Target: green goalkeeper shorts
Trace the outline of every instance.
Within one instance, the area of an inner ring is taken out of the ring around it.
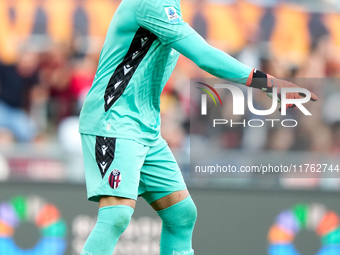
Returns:
[[[112,138],[81,134],[81,138],[84,158],[87,195],[89,200],[98,202],[101,196],[114,196],[127,198],[137,200],[137,196],[141,195],[150,203],[172,192],[186,189],[186,187],[182,174],[176,161],[166,141],[161,137],[155,146],[150,147],[129,139]]]

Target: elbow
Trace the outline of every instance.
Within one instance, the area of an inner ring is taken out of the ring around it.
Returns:
[[[206,59],[202,59],[204,60],[199,61],[197,64],[199,68],[215,76],[216,76],[216,70],[220,69],[219,68],[219,67],[214,65],[213,63],[209,62],[211,60]]]
[[[195,62],[197,66],[201,69],[206,71],[208,68],[208,61],[204,58],[200,58],[199,60]]]
[[[206,66],[207,65],[203,62],[205,61],[197,61],[196,64],[199,68],[205,70]]]
[[[211,58],[212,54],[210,50],[210,47],[209,47],[205,49],[200,51],[195,62],[196,65],[203,70],[206,71],[210,70],[212,65],[213,65]]]

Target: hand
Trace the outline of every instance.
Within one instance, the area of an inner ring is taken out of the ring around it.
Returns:
[[[255,69],[254,68],[249,77],[246,85],[250,87],[252,87],[260,89],[268,95],[266,96],[272,97],[273,88],[277,88],[278,97],[278,101],[280,104],[281,98],[281,89],[284,88],[298,88],[300,87],[291,82],[279,79],[276,78],[268,74],[266,74],[262,72]],[[287,93],[286,98],[289,99],[297,99],[305,97],[306,96],[302,93],[294,92],[289,92],[291,93]],[[317,101],[318,97],[313,93],[311,91],[311,100],[313,101]],[[293,104],[289,104],[288,103],[287,108],[293,108],[296,106]]]

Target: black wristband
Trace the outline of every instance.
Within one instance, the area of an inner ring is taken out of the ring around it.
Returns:
[[[256,69],[253,70],[253,75],[251,83],[249,86],[250,87],[252,87],[260,89],[267,87],[267,74],[263,72]]]

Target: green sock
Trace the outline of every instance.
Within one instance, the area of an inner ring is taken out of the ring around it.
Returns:
[[[115,247],[120,236],[126,229],[131,219],[131,217],[134,211],[133,207],[122,205],[118,205],[116,206],[112,206],[100,208],[98,212],[98,217],[97,222],[94,228],[88,238],[82,250],[81,255],[112,255]]]
[[[161,235],[160,246],[160,255],[179,255],[183,254],[188,255],[193,255],[194,253],[192,246],[192,236],[193,230],[196,220],[197,214],[197,210],[195,205],[193,201],[190,196],[176,204],[169,207],[163,210],[157,212],[161,218],[163,222]]]

